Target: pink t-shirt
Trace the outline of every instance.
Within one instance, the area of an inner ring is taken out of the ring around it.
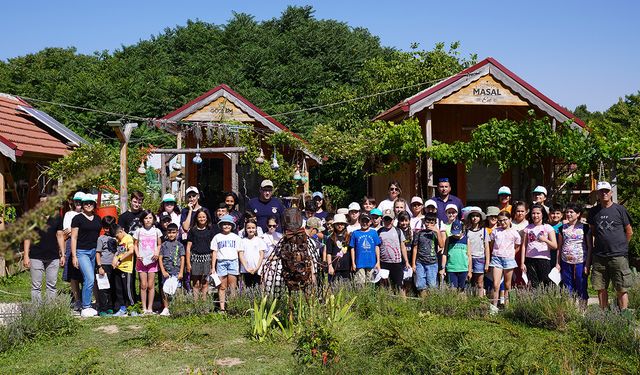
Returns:
[[[552,226],[548,224],[536,225],[532,223],[525,227],[524,232],[527,239],[527,244],[525,256],[531,258],[550,259],[550,252],[548,244],[538,239],[544,236],[549,239],[555,236],[555,231]]]
[[[510,228],[506,229],[500,228],[496,228],[491,232],[490,237],[490,241],[494,242],[492,251],[492,255],[511,259],[515,259],[515,245],[521,244],[521,237],[516,229]]]

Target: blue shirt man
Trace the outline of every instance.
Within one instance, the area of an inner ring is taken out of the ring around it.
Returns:
[[[461,219],[461,216],[463,205],[462,201],[457,197],[451,194],[451,186],[448,178],[441,178],[438,182],[438,195],[432,198],[437,204],[437,214],[438,218],[443,222],[447,223],[448,219],[446,213],[446,206],[449,204],[455,204],[458,208],[458,219]]]
[[[276,231],[282,233],[282,228],[281,226],[282,218],[285,208],[282,202],[278,198],[272,197],[273,191],[273,183],[269,180],[263,180],[261,184],[259,197],[250,199],[248,203],[247,209],[256,215],[257,225],[262,228],[263,232],[267,234],[268,228],[267,224],[269,217],[274,217],[278,226],[277,227]]]

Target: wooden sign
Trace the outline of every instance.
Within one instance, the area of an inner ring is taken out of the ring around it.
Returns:
[[[225,97],[219,97],[204,107],[184,118],[183,121],[206,122],[221,122],[233,120],[246,123],[255,121],[256,120],[237,107]]]
[[[435,104],[460,104],[483,105],[501,105],[524,106],[530,105],[501,83],[494,79],[491,75],[487,75],[455,92]]]

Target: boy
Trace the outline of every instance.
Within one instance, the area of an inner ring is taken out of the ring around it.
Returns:
[[[167,224],[166,236],[166,240],[162,242],[159,257],[159,265],[162,276],[162,284],[171,277],[176,277],[180,282],[183,277],[185,261],[185,249],[181,242],[177,240],[179,227],[174,223]],[[163,309],[160,315],[163,316],[169,316],[170,314],[168,307],[168,296],[161,287],[162,303]]]
[[[426,288],[437,288],[438,260],[437,253],[441,251],[437,249],[444,247],[444,236],[437,228],[438,219],[436,212],[427,212],[424,217],[424,225],[425,229],[419,231],[414,238],[413,244],[412,263],[412,268],[415,275],[415,280],[416,288],[423,297],[426,293]]]
[[[127,316],[127,307],[135,304],[134,298],[135,294],[133,286],[133,260],[134,248],[133,239],[120,225],[113,223],[110,229],[110,233],[118,242],[117,250],[112,262],[114,283],[113,288],[115,296],[115,302],[114,307],[119,307],[119,310],[113,316]]]
[[[98,289],[98,310],[100,316],[108,316],[113,314],[113,293],[114,277],[112,264],[117,248],[117,242],[115,238],[109,235],[110,226],[115,223],[115,218],[111,216],[105,216],[101,222],[105,233],[98,237],[96,249],[96,269],[100,276],[108,279],[110,287],[106,289]]]
[[[354,277],[356,284],[364,285],[367,280],[371,278],[371,273],[373,268],[380,269],[380,247],[381,241],[376,231],[370,228],[371,222],[370,214],[362,213],[359,217],[359,224],[360,228],[352,232],[349,244],[349,249],[352,261],[352,269],[355,273]]]
[[[464,291],[467,280],[471,278],[472,274],[472,265],[471,252],[468,246],[468,237],[463,234],[463,223],[457,220],[452,223],[451,230],[451,234],[446,241],[445,251],[442,258],[442,267],[441,274],[443,274],[445,269],[451,286],[456,288],[460,291]]]
[[[549,207],[549,223],[553,228],[555,232],[557,238],[559,234],[560,229],[563,225],[563,208],[559,205],[553,205]],[[552,267],[557,263],[558,249],[551,249],[550,254],[550,259]]]

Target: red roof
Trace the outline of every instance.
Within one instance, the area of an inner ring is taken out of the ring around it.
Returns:
[[[496,60],[489,57],[468,68],[413,96],[408,98],[375,117],[375,120],[383,120],[390,119],[404,112],[409,112],[412,105],[446,87],[452,84],[471,73],[476,71],[488,64],[491,64],[522,86],[532,94],[537,97],[545,103],[582,127],[585,126],[584,122],[568,110],[555,102],[540,92],[531,85],[505,67]]]
[[[0,94],[0,141],[15,151],[16,156],[22,156],[23,153],[57,157],[67,155],[72,148],[46,130],[49,129],[36,119],[18,108],[19,106],[26,107],[31,107],[28,103],[17,97],[5,94]]]
[[[297,138],[304,141],[301,137],[276,120],[238,93],[225,84],[221,84],[206,92],[182,106],[161,118],[162,119],[168,120],[184,111],[190,107],[202,101],[218,92],[218,91],[223,90],[229,93],[229,94],[255,111],[263,117],[274,126],[282,130],[290,133]]]

